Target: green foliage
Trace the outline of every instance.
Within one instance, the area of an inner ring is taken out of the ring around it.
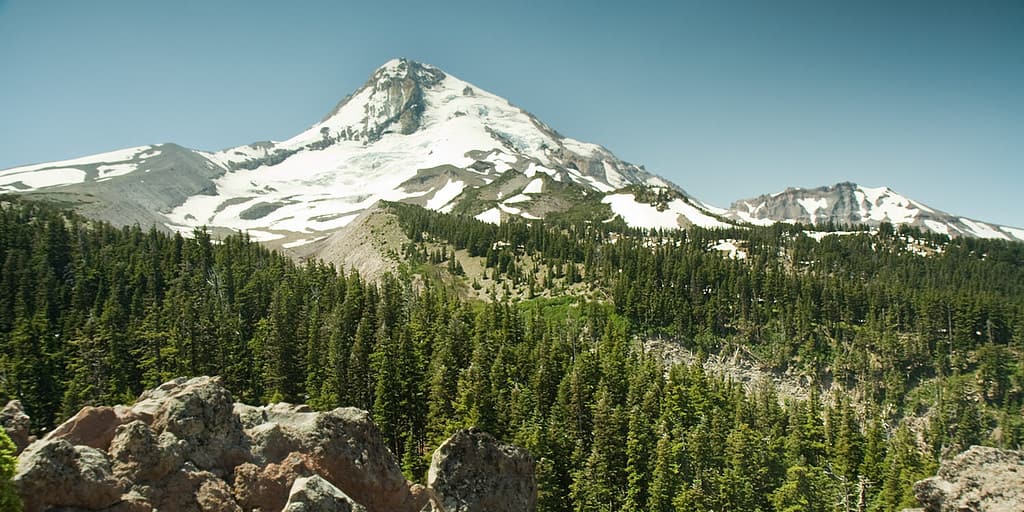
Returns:
[[[785,482],[771,494],[771,501],[776,511],[781,512],[827,512],[833,510],[833,493],[828,478],[820,467],[794,466],[788,469]]]
[[[15,457],[15,446],[8,436],[3,428],[0,428],[0,512],[18,512],[22,510],[22,504],[20,498],[16,492],[12,479],[16,472],[17,466],[17,461]]]
[[[1024,366],[1020,365],[1024,324],[1024,250],[1018,243],[937,238],[907,229],[810,239],[796,226],[717,231],[649,232],[627,229],[619,223],[587,223],[564,219],[494,225],[405,205],[391,205],[413,244],[406,249],[417,265],[444,266],[453,280],[466,279],[453,251],[478,259],[488,272],[487,285],[533,290],[529,300],[496,299],[484,304],[466,302],[440,280],[386,276],[375,283],[317,262],[299,265],[238,235],[216,242],[202,229],[191,238],[94,223],[41,205],[13,200],[0,205],[0,396],[21,398],[37,429],[48,429],[81,406],[119,403],[174,375],[220,374],[238,399],[251,402],[304,401],[321,410],[350,405],[369,410],[409,479],[422,480],[430,453],[456,429],[473,425],[526,447],[537,457],[540,511],[599,510],[836,510],[864,493],[873,511],[912,505],[911,484],[935,469],[935,459],[976,442],[1014,446],[1024,440]],[[734,354],[813,379],[827,378],[861,402],[811,392],[807,400],[785,399],[767,382],[746,388],[721,375],[708,375],[700,364],[670,364],[640,342],[657,337],[704,357]],[[731,260],[708,248],[722,239],[732,239],[746,250],[746,260]],[[924,259],[905,248],[909,240],[943,246],[941,254]],[[906,413],[926,418],[926,429],[895,428]]]

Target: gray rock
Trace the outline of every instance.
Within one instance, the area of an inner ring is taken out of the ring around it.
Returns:
[[[139,418],[151,418],[150,425],[153,431],[161,434],[167,432],[184,442],[184,457],[199,468],[216,472],[227,473],[237,465],[250,460],[248,440],[244,434],[240,420],[233,412],[234,406],[231,395],[223,386],[219,378],[198,377],[188,380],[176,379],[144,393],[131,411]]]
[[[310,412],[308,408],[286,404],[274,404],[266,407],[243,410],[251,427],[247,429],[254,461],[261,464],[277,464],[291,453],[298,452],[309,457],[318,474],[371,511],[418,511],[426,502],[425,496],[414,495],[410,490],[411,484],[405,479],[395,456],[388,450],[381,434],[367,412],[353,408],[341,408],[322,413]],[[260,417],[265,418],[265,423],[255,424]]]
[[[476,429],[460,430],[441,445],[433,454],[428,479],[428,487],[432,489],[440,506],[434,509],[446,512],[514,512],[533,511],[536,505],[537,487],[532,456],[525,449],[501,443],[488,434]]]
[[[951,460],[943,462],[936,476],[917,482],[914,487],[915,496],[927,512],[963,512],[967,511],[1004,512],[1019,512],[1024,509],[1024,451],[1003,450],[989,447],[974,446]]]
[[[176,379],[144,393],[131,408],[92,408],[78,414],[60,438],[38,440],[21,454],[15,484],[29,512],[58,511],[150,512],[154,510],[226,512],[285,510],[319,511],[415,512],[435,508],[448,512],[486,510],[499,511],[532,510],[537,496],[531,456],[523,450],[496,442],[491,436],[475,430],[459,432],[435,452],[430,478],[433,489],[411,484],[403,476],[399,465],[367,412],[349,407],[317,413],[302,405],[280,404],[258,407],[234,404],[219,379],[204,377],[189,379]],[[74,442],[97,444],[101,449]]]
[[[113,505],[120,500],[124,487],[113,475],[110,462],[105,452],[85,446],[75,446],[63,439],[38,441],[23,452],[19,458],[18,470],[14,478],[15,486],[24,501],[26,512],[42,511],[52,507],[76,507],[88,509],[102,509]]]
[[[356,503],[343,492],[322,477],[314,475],[314,476],[296,479],[292,487],[283,512],[365,512],[366,508]]]
[[[110,453],[113,463],[113,472],[118,477],[136,483],[158,481],[182,465],[184,461],[183,452],[186,448],[185,443],[176,438],[173,434],[166,432],[158,437],[143,421],[134,421],[118,428],[114,437],[110,444]]]
[[[30,439],[30,417],[25,413],[19,400],[11,400],[0,411],[0,425],[6,432],[15,445],[16,449],[16,454],[20,453],[29,445]]]
[[[241,512],[241,509],[233,497],[230,486],[223,480],[211,472],[198,469],[189,462],[152,486],[141,486],[134,488],[157,510],[163,510],[183,512]]]

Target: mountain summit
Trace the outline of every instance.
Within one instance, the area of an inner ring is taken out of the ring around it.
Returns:
[[[0,171],[0,190],[40,193],[78,204],[83,213],[119,224],[156,224],[166,229],[186,232],[203,225],[216,229],[248,231],[253,238],[291,248],[308,243],[342,227],[379,200],[402,201],[441,211],[455,211],[495,223],[509,215],[536,218],[572,208],[581,196],[599,203],[601,195],[630,186],[663,188],[689,202],[685,192],[670,183],[614,156],[604,147],[567,138],[508,101],[429,65],[397,58],[376,69],[364,85],[340,102],[324,119],[285,142],[261,142],[214,152],[190,150],[169,144],[133,148],[78,159]],[[705,218],[708,208],[694,201],[693,211]],[[689,224],[689,220],[672,218],[672,227]],[[628,204],[621,198],[611,208]]]

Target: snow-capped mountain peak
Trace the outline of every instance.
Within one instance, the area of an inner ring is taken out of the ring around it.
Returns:
[[[564,137],[509,101],[429,65],[397,58],[377,69],[363,86],[337,105],[323,120],[284,142],[243,146],[203,155],[229,171],[215,183],[217,194],[192,197],[167,215],[170,225],[184,229],[206,224],[250,231],[267,240],[293,233],[311,234],[341,227],[378,200],[406,201],[449,212],[467,190],[489,185],[511,170],[532,181],[540,173],[553,182],[572,183],[603,194],[630,185],[671,186],[667,182],[619,159],[600,146]],[[466,212],[491,220],[510,214],[535,219],[544,212],[532,213],[525,189],[498,192],[491,210]],[[515,206],[499,200],[503,196],[520,198]]]
[[[817,224],[864,224],[875,226],[885,222],[895,225],[909,225],[951,236],[965,236],[1011,240],[1024,240],[1024,230],[1003,226],[999,226],[952,215],[930,207],[900,194],[887,187],[866,187],[847,182],[812,189],[790,188],[777,193],[734,202],[725,216],[738,221],[762,225],[778,222]]]
[[[509,217],[535,219],[576,209],[596,222],[620,219],[630,226],[665,229],[690,226],[723,227],[738,223],[769,224],[776,222],[910,224],[953,236],[975,236],[1024,240],[1024,231],[947,215],[885,188],[868,188],[849,183],[815,189],[793,189],[736,203],[728,210],[712,207],[688,195],[683,189],[617,157],[601,146],[565,137],[526,111],[503,98],[430,65],[395,58],[374,71],[362,86],[337,104],[326,116],[291,138],[278,142],[260,142],[213,152],[193,150],[172,144],[137,147],[75,159],[0,171],[0,191],[55,196],[89,216],[122,225],[139,223],[187,233],[202,225],[224,233],[244,230],[254,239],[287,249],[312,247],[382,201],[400,201],[498,223]]]
[[[366,82],[319,121],[293,137],[280,142],[261,142],[214,152],[194,151],[167,144],[137,157],[145,148],[110,163],[102,155],[86,158],[89,168],[75,170],[44,163],[30,175],[18,169],[0,172],[0,187],[12,191],[94,195],[117,189],[108,201],[91,201],[95,216],[122,224],[126,203],[133,214],[128,222],[153,223],[185,233],[198,226],[248,231],[254,239],[286,245],[307,243],[341,227],[380,200],[403,201],[443,211],[457,211],[495,222],[509,216],[535,218],[572,207],[566,195],[557,200],[548,197],[569,186],[599,196],[633,185],[666,187],[685,197],[684,191],[635,165],[624,162],[603,147],[565,137],[509,101],[434,67],[404,59],[393,59],[374,71]],[[152,162],[160,163],[159,167],[190,176],[184,186],[174,185],[171,178],[160,182],[180,192],[164,198],[145,184],[157,179]],[[121,173],[109,180],[101,178],[96,166],[112,166]],[[164,156],[146,161],[150,153]]]

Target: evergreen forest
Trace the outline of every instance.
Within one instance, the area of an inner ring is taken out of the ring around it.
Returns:
[[[577,220],[511,221],[498,226],[402,204],[385,204],[406,238],[398,270],[373,279],[317,261],[297,262],[237,234],[219,240],[203,229],[187,236],[91,221],[53,205],[4,196],[0,205],[0,400],[21,399],[39,434],[88,405],[131,403],[142,390],[177,376],[219,375],[238,401],[307,403],[317,410],[351,405],[370,411],[410,480],[423,481],[432,451],[455,430],[473,425],[527,449],[538,459],[539,511],[888,511],[914,505],[912,482],[933,474],[939,462],[976,443],[1017,449],[1024,444],[1024,244],[940,236],[909,228],[783,225],[715,230],[647,231]],[[746,380],[737,372],[709,370],[704,361],[731,357],[766,370],[774,379]],[[742,249],[742,257],[715,249],[725,241]],[[850,230],[841,235],[808,236],[809,230]],[[479,276],[465,274],[471,260],[484,270]]]

